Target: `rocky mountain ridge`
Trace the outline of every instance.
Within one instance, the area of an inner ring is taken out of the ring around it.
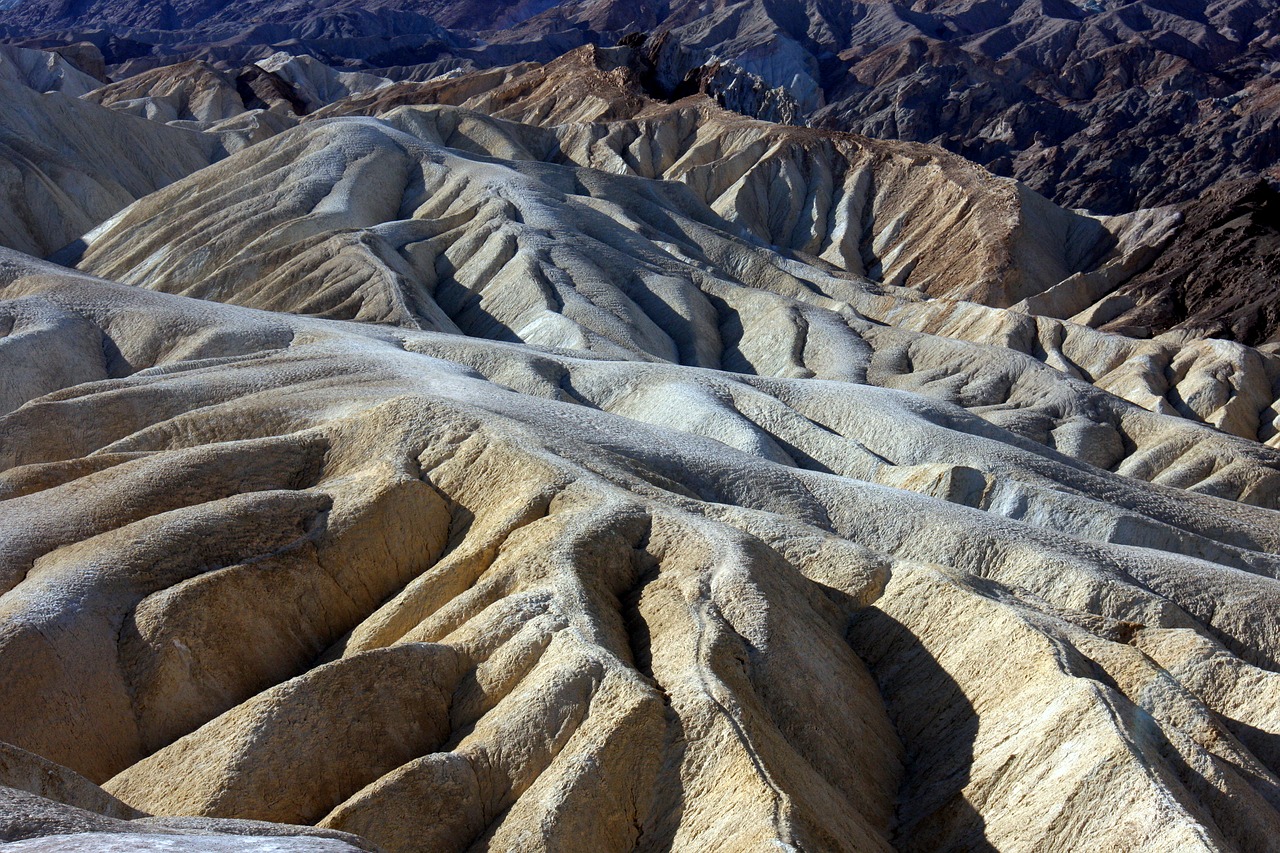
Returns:
[[[546,62],[585,44],[609,46],[629,37],[643,38],[654,68],[651,93],[679,94],[682,86],[700,86],[732,109],[763,118],[855,131],[875,137],[939,144],[1029,185],[1061,204],[1111,214],[1190,200],[1217,181],[1267,176],[1280,154],[1280,132],[1276,127],[1279,11],[1271,0],[1233,0],[1219,4],[1013,0],[911,4],[899,1],[787,3],[762,0],[652,3],[580,0],[570,2],[479,4],[466,0],[335,4],[298,10],[286,4],[104,3],[82,7],[26,0],[6,12],[11,37],[45,36],[48,45],[85,36],[107,42],[83,28],[110,26],[130,42],[112,42],[113,62],[156,52],[159,64],[192,58],[244,63],[287,43],[332,64],[375,70],[427,64],[435,70],[484,68],[524,61]]]

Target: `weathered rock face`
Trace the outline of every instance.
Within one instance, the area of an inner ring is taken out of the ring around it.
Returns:
[[[1156,412],[1181,414],[1250,439],[1273,441],[1276,427],[1274,356],[1221,341],[1183,348],[1175,341],[1138,341],[1088,331],[1110,319],[1115,292],[1160,254],[1180,225],[1171,209],[1100,220],[1064,211],[1016,185],[936,150],[744,120],[697,98],[665,106],[636,94],[620,54],[587,49],[546,66],[503,69],[350,96],[310,117],[306,125],[146,200],[60,257],[99,274],[148,287],[268,309],[394,324],[753,372],[758,360],[810,371],[801,357],[736,345],[730,312],[759,311],[771,341],[789,351],[828,325],[787,309],[764,311],[772,293],[927,332],[1009,347]],[[983,309],[956,299],[1015,306],[1017,315]],[[753,292],[724,303],[723,289],[743,285]],[[384,122],[329,118],[353,114],[383,116]],[[984,405],[1017,407],[997,394]],[[946,300],[920,302],[920,293]]]
[[[246,104],[235,79],[204,62],[192,61],[143,73],[97,89],[88,95],[87,100],[127,113],[167,123],[178,121],[213,124],[240,116],[246,112]]]
[[[1280,154],[1276,91],[1270,71],[1280,30],[1280,12],[1273,1],[1242,0],[1213,4],[1017,0],[908,3],[903,0],[800,4],[758,0],[710,5],[696,2],[653,4],[569,0],[531,18],[519,3],[487,26],[466,1],[441,3],[431,11],[446,25],[505,31],[485,34],[487,41],[522,43],[576,26],[609,42],[628,31],[648,32],[660,87],[669,90],[691,73],[700,73],[724,105],[777,120],[786,113],[766,91],[783,92],[794,107],[793,119],[882,138],[937,143],[1020,180],[1064,205],[1113,213],[1190,200],[1217,181],[1264,174]],[[715,68],[718,84],[704,73]]]
[[[404,0],[342,0],[317,4],[308,0],[256,0],[234,3],[223,0],[146,0],[122,3],[109,0],[73,4],[22,0],[8,4],[0,21],[0,36],[24,46],[64,50],[87,40],[98,50],[114,80],[159,67],[194,60],[207,61],[224,69],[244,66],[269,57],[278,47],[364,69],[423,63],[469,51],[475,40],[464,34],[453,34],[439,27],[423,10],[423,4]]]
[[[258,43],[270,43],[263,35],[288,33],[301,38],[318,39],[388,37],[417,31],[445,35],[422,11],[425,3],[354,2],[343,0],[318,5],[289,0],[285,2],[210,0],[142,0],[126,3],[92,2],[72,6],[39,0],[15,4],[7,10],[5,24],[18,30],[43,31],[71,28],[101,29],[105,25],[122,32],[136,27],[142,39],[159,36],[165,41],[181,41],[165,34],[179,34],[208,43],[248,25],[258,29]]]
[[[12,67],[0,59],[0,69],[20,66],[42,70],[24,76],[0,74],[0,93],[5,105],[0,116],[0,245],[42,256],[59,249],[133,201],[226,156],[228,149],[222,136],[171,127],[106,110],[75,96],[82,82],[68,66],[42,64],[59,59],[52,53],[10,49],[9,55],[18,59]],[[45,74],[52,67],[57,73]]]
[[[1274,4],[1240,0],[1212,5],[1127,2],[1067,3],[1016,2],[915,4],[869,3],[841,57],[846,64],[831,80],[819,122],[881,136],[935,142],[1020,179],[1064,205],[1112,213],[1189,200],[1220,180],[1259,175],[1272,168],[1277,156],[1277,93],[1269,71],[1280,19]]]
[[[484,36],[491,41],[521,43],[577,25],[608,43],[629,30],[655,34],[648,43],[659,89],[671,91],[692,73],[726,106],[766,118],[803,122],[885,138],[938,144],[1022,181],[1065,206],[1115,213],[1190,200],[1218,181],[1268,173],[1280,153],[1276,92],[1271,74],[1280,15],[1274,3],[1241,0],[1213,5],[1128,2],[937,2],[784,3],[767,0],[719,4],[680,2],[667,4],[579,2],[557,3],[551,10]],[[453,2],[432,10],[446,24],[485,29],[467,2]]]
[[[333,102],[311,118],[357,115],[390,116],[400,107],[452,105],[506,120],[490,124],[472,116],[440,119],[420,110],[411,125],[430,139],[498,156],[578,164],[636,176],[675,179],[690,185],[713,209],[773,246],[804,252],[882,282],[905,284],[935,296],[958,297],[1147,338],[1172,331],[1171,342],[1208,335],[1263,345],[1273,334],[1266,293],[1270,246],[1269,190],[1259,182],[1225,183],[1192,204],[1153,209],[1117,217],[1088,217],[1055,209],[1036,196],[932,149],[875,144],[863,137],[782,128],[733,118],[697,96],[666,106],[644,95],[643,77],[652,70],[637,50],[582,48],[551,62],[455,74],[431,81],[395,84]],[[891,152],[900,162],[936,164],[935,182],[912,167],[910,181],[895,180],[872,151]],[[507,121],[540,126],[543,132],[509,125]]]

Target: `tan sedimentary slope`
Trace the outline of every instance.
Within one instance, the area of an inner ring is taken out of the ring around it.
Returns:
[[[1280,193],[1261,180],[1222,183],[1182,208],[1184,220],[1173,239],[1151,266],[1081,312],[1081,319],[1096,327],[1142,336],[1157,335],[1174,340],[1215,337],[1263,347],[1273,352],[1280,352],[1280,302],[1275,293],[1280,277]],[[1066,304],[1062,309],[1079,311],[1078,305]]]
[[[731,221],[680,184],[629,178],[597,170],[551,166],[518,156],[536,143],[553,146],[556,141],[516,125],[494,126],[488,119],[446,108],[395,112],[388,121],[345,119],[307,125],[264,143],[138,204],[86,238],[87,250],[78,261],[83,268],[150,287],[270,308],[406,324],[443,322],[419,304],[393,305],[394,299],[485,287],[495,301],[508,291],[530,287],[523,276],[499,274],[510,264],[539,265],[565,302],[585,277],[617,290],[616,278],[640,277],[630,288],[640,296],[645,278],[671,278],[665,289],[696,292],[707,277],[767,278],[774,289],[806,290],[786,268],[830,279],[836,268],[815,258],[812,263],[791,264],[743,224]],[[732,141],[738,141],[748,166],[771,146],[758,123],[726,142],[733,129],[714,126],[710,140],[682,161],[690,179],[719,200],[725,216],[740,217],[762,231],[785,220],[787,209],[774,213],[770,197],[756,198],[781,168],[809,152],[784,152],[735,182]],[[983,215],[977,215],[929,242],[887,236],[897,253],[962,287],[988,275],[989,263],[948,264],[948,236],[978,242]],[[882,177],[902,192],[888,193],[885,230],[900,230],[908,212],[926,222],[931,189],[962,191],[926,165],[917,170],[888,158]],[[855,213],[830,212],[811,248],[860,264],[859,244],[872,241]],[[1007,269],[1011,253],[994,238],[975,255],[998,255]],[[671,346],[633,340],[633,348],[667,357]],[[973,192],[969,204],[1011,200]],[[593,327],[598,335],[638,337],[642,330],[611,332]],[[831,281],[836,288],[861,292],[856,281]],[[867,189],[845,203],[870,206]],[[868,186],[877,173],[869,162],[861,175]],[[432,143],[445,131],[455,150]],[[483,155],[492,152],[512,157],[500,164]],[[502,136],[515,130],[528,130],[524,140]],[[675,115],[697,123],[697,109]],[[819,139],[817,155],[836,153]],[[831,200],[831,185],[813,187]],[[549,344],[564,325],[547,329]],[[350,298],[359,278],[361,299]],[[726,186],[710,188],[712,174]]]
[[[1209,424],[1224,432],[1280,448],[1280,359],[1274,349],[1256,349],[1222,339],[1186,340],[1180,338],[1143,340],[1103,333],[1075,323],[1013,311],[1002,311],[965,303],[928,302],[909,305],[882,298],[879,307],[860,306],[865,315],[900,328],[925,331],[935,335],[997,345],[1028,356],[1151,411]]]
[[[1203,444],[1198,429],[1176,434],[1132,425],[1142,418],[1112,394],[1155,412],[1178,414],[1242,437],[1276,444],[1280,364],[1275,356],[1220,341],[1180,347],[1108,335],[1075,324],[949,300],[921,301],[919,293],[844,271],[879,251],[879,266],[928,277],[941,291],[966,293],[1035,256],[1065,258],[1082,248],[1073,235],[1111,232],[947,158],[920,161],[886,146],[778,129],[690,106],[668,111],[665,122],[561,126],[552,131],[504,122],[451,107],[393,109],[385,121],[356,117],[307,124],[256,146],[134,205],[86,238],[81,268],[125,283],[253,307],[388,324],[765,375],[850,379],[917,391],[971,408],[993,423],[1126,474],[1270,505],[1278,491]],[[1123,276],[1146,249],[1117,226],[1117,249],[1091,277]],[[867,158],[842,193],[833,192],[830,162],[851,152]],[[548,151],[569,152],[601,169],[546,163]],[[819,215],[792,210],[791,200],[807,197],[828,207]],[[673,181],[616,173],[652,174],[665,156]],[[1042,265],[1029,267],[1043,283],[1065,272]],[[979,343],[925,340],[914,331]],[[804,224],[821,237],[799,246]],[[683,126],[685,147],[669,139]],[[1054,370],[1084,381],[1070,385]],[[1028,377],[1045,375],[1050,390]]]
[[[255,67],[244,69],[234,75],[221,71],[202,61],[191,61],[147,71],[96,89],[83,97],[87,100],[120,112],[216,136],[227,150],[235,151],[280,132],[296,123],[295,109],[302,107],[292,87],[276,76]]]
[[[944,298],[921,304],[908,293],[884,287],[887,298],[865,301],[838,284],[835,291],[871,320],[1014,349],[1153,411],[1182,416],[1276,446],[1280,441],[1280,361],[1273,346],[1260,351],[1223,340],[1195,340],[1182,333],[1153,341],[1091,332],[1114,317],[1113,293],[1156,260],[1158,270],[1174,233],[1182,239],[1181,215],[1169,207],[1098,219],[1059,210],[1024,188],[929,147],[882,143],[850,135],[826,134],[750,121],[713,109],[701,98],[666,107],[638,96],[626,50],[583,49],[543,66],[516,67],[397,87],[339,102],[320,114],[374,113],[424,139],[467,151],[516,160],[542,160],[596,168],[612,173],[681,181],[728,222],[742,227],[749,237],[808,262]],[[1015,308],[1016,315],[955,302],[956,298]],[[487,116],[445,108],[405,106],[421,101],[464,106]],[[754,269],[742,279],[757,285],[763,277]],[[980,406],[1008,403],[983,395]]]
[[[0,80],[39,92],[60,92],[71,97],[79,97],[99,87],[99,81],[79,70],[57,53],[20,48],[9,45],[0,45]]]
[[[87,100],[124,112],[163,122],[178,121],[217,122],[245,113],[245,106],[232,78],[205,62],[190,61],[145,72],[96,89],[88,95]]]
[[[362,114],[381,116],[430,141],[511,159],[536,159],[601,169],[611,173],[680,181],[717,212],[766,244],[815,256],[841,270],[926,292],[1006,307],[1109,259],[1117,239],[1098,220],[1061,210],[1012,181],[996,179],[977,166],[940,149],[752,121],[719,108],[702,95],[667,106],[646,98],[638,84],[632,50],[579,48],[550,63],[484,71],[422,83],[404,83],[337,102],[317,113],[317,118]],[[421,103],[457,106],[502,120],[491,122],[453,111],[400,109]]]
[[[379,88],[390,81],[368,74],[336,71],[310,56],[295,56],[282,52],[234,71],[223,70],[199,59],[150,69],[86,93],[85,99],[118,111],[173,125],[217,134],[231,150],[237,150],[293,126],[300,115],[349,96]]]
[[[19,83],[0,78],[0,198],[0,245],[42,256],[61,248],[128,204],[227,155],[220,137],[171,127],[125,115],[59,92],[41,93]]]
[[[0,269],[0,366],[12,377],[0,422],[0,669],[0,732],[15,745],[78,772],[142,812],[315,824],[354,832],[390,851],[492,850],[1029,849],[1272,850],[1280,836],[1280,675],[1280,532],[1275,511],[1161,486],[1092,467],[927,397],[836,379],[758,376],[533,348],[418,330],[266,313],[114,285],[7,254]],[[1116,402],[1138,433],[1196,438],[1251,483],[1274,483],[1274,451]],[[912,360],[949,344],[975,354],[979,346],[882,328]],[[1048,397],[1071,384],[1055,371],[1029,368],[1021,381]],[[1075,423],[1109,442],[1103,412]]]
[[[444,75],[424,81],[398,81],[386,87],[345,98],[316,112],[316,119],[353,115],[378,115],[400,106],[435,104],[459,106],[511,121],[549,126],[572,122],[595,122],[628,119],[654,106],[654,101],[645,95],[631,62],[637,54],[629,48],[600,48],[593,46],[575,49],[547,63],[529,62]]]
[[[478,86],[487,111],[378,102],[377,116],[309,121],[140,200],[63,255],[118,285],[5,252],[0,268],[0,684],[0,837],[54,849],[75,831],[84,845],[180,843],[246,851],[307,824],[353,833],[389,851],[502,850],[1274,849],[1280,836],[1280,467],[1275,356],[1235,344],[1135,341],[1028,311],[1131,273],[1171,224],[1158,213],[1106,221],[1075,215],[935,151],[749,122],[694,100],[570,116],[572,77],[548,78],[543,67],[426,85]],[[192,114],[192,89],[166,71],[138,84],[144,113],[166,97]],[[280,842],[338,850],[362,840],[336,836]]]
[[[424,83],[403,83],[344,98],[319,112],[314,118],[375,114],[423,139],[473,154],[583,166],[611,173],[681,181],[727,222],[742,226],[749,238],[878,282],[905,285],[935,297],[960,298],[1095,327],[1115,318],[1114,293],[1154,261],[1161,263],[1172,235],[1181,234],[1179,213],[1171,208],[1098,219],[1060,210],[1017,184],[1000,179],[937,149],[754,122],[713,107],[706,98],[689,98],[674,106],[656,103],[641,94],[632,50],[587,48],[550,62],[449,76]],[[1107,386],[1144,405],[1163,397],[1167,411],[1195,411],[1195,416],[1242,435],[1270,440],[1274,416],[1247,415],[1251,428],[1218,411],[1224,402],[1197,399],[1184,406],[1176,389],[1187,377],[1175,370],[1169,381],[1155,374],[1146,382],[1158,390],[1125,389],[1126,381]],[[1244,400],[1275,399],[1274,371],[1266,378],[1251,351],[1230,358],[1229,382],[1246,374]],[[1185,338],[1137,346],[1138,350],[1168,365]],[[1117,366],[1110,363],[1079,371],[1099,378]]]

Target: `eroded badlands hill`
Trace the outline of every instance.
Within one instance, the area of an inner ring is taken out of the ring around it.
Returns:
[[[232,150],[287,127],[294,116],[322,110],[356,92],[398,81],[380,102],[341,103],[337,110],[367,110],[395,103],[476,101],[480,89],[511,84],[520,76],[552,69],[586,45],[628,45],[630,79],[616,89],[627,99],[674,101],[698,92],[743,115],[942,146],[1022,182],[1060,204],[1115,215],[1175,204],[1181,217],[1203,218],[1205,194],[1223,203],[1256,180],[1275,181],[1280,144],[1275,83],[1278,14],[1273,0],[1235,0],[1214,4],[1115,2],[897,2],[795,4],[756,0],[721,3],[520,2],[480,3],[462,0],[304,4],[127,2],[72,4],[22,0],[7,11],[9,38],[75,55],[85,68],[107,65],[120,82],[91,98],[139,116],[183,116],[191,96],[198,111],[236,114],[218,124],[197,120],[198,129],[226,135]],[[1032,309],[1142,337],[1169,331],[1234,339],[1253,345],[1275,342],[1273,321],[1252,311],[1255,253],[1239,247],[1227,252],[1185,236],[1169,265],[1149,283],[1114,294],[1118,282],[1093,282]],[[581,98],[565,107],[577,117],[619,100],[590,92],[584,77]],[[545,125],[566,119],[565,113],[525,114],[519,120]],[[1200,274],[1194,258],[1213,257]],[[204,62],[199,71],[179,60]],[[279,59],[280,49],[302,56]]]
[[[543,66],[382,89],[342,99],[293,130],[153,196],[110,221],[58,256],[93,272],[148,287],[268,309],[465,332],[474,335],[750,371],[757,360],[835,376],[858,375],[822,352],[849,347],[814,305],[927,332],[1011,348],[1154,411],[1181,414],[1253,440],[1272,441],[1276,433],[1276,357],[1235,343],[1139,340],[1089,331],[1114,317],[1114,292],[1160,256],[1172,233],[1185,234],[1169,210],[1103,220],[1057,209],[1026,189],[937,150],[743,120],[698,97],[666,106],[634,94],[626,65],[610,68],[608,55],[588,49]],[[969,394],[1033,428],[1024,407],[997,392]],[[754,324],[768,329],[765,344],[742,347],[733,340]],[[1015,307],[1016,313],[992,311],[958,299]],[[382,121],[327,118],[352,114],[381,116]]]
[[[38,64],[37,56],[52,60],[54,55],[0,47],[0,97],[4,103],[0,123],[0,245],[42,256],[56,250],[131,202],[226,155],[227,141],[216,135],[173,128],[103,110],[77,97],[87,85],[66,63]]]
[[[761,122],[730,113],[705,96],[660,103],[640,95],[624,49],[394,86],[279,57],[245,76],[202,64],[143,76],[93,91],[70,108],[100,127],[221,147],[175,168],[168,185],[83,205],[94,194],[64,192],[87,224],[55,255],[78,270],[0,248],[0,838],[18,850],[1265,850],[1280,848],[1280,356],[1238,342],[1173,336],[1141,340],[1100,329],[1143,285],[1204,238],[1203,221],[1164,211],[1096,218],[1054,204],[938,149]],[[21,77],[26,121],[56,120],[67,96],[42,72]],[[72,146],[60,152],[95,183],[162,149],[122,150],[119,164]],[[16,182],[7,209],[44,209]]]
[[[0,347],[13,382],[3,423],[5,569],[0,656],[11,689],[0,709],[6,739],[101,784],[124,803],[148,813],[308,823],[355,832],[386,849],[753,849],[776,841],[803,849],[931,849],[959,846],[1113,847],[1139,838],[1146,849],[1253,849],[1275,836],[1276,542],[1275,510],[1280,453],[1087,391],[1048,368],[1023,372],[1022,385],[1078,402],[1055,431],[1057,450],[1013,434],[939,399],[875,386],[902,354],[944,353],[947,341],[845,322],[864,381],[725,372],[488,342],[464,336],[259,312],[109,284],[9,256],[4,273],[8,333]],[[986,382],[984,359],[1015,368],[1007,351],[983,346],[928,371],[958,388]],[[50,808],[38,833],[84,828],[83,819]],[[1216,497],[1228,480],[1264,507]],[[1109,444],[1117,473],[1084,463]],[[1191,490],[1144,482],[1143,475],[1180,481]]]

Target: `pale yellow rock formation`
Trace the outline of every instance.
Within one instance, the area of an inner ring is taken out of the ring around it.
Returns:
[[[355,833],[391,851],[468,849],[915,849],[1267,849],[1278,834],[1277,724],[1267,681],[1280,661],[1280,535],[1275,511],[1108,472],[989,423],[950,403],[865,384],[896,351],[940,377],[925,355],[980,372],[1011,350],[886,328],[864,336],[870,360],[864,381],[741,374],[548,350],[413,329],[266,313],[109,284],[8,255],[3,265],[4,364],[30,334],[73,361],[86,338],[99,342],[98,379],[48,373],[0,421],[0,506],[13,517],[9,590],[0,599],[0,662],[13,689],[0,705],[0,730],[18,745],[87,775],[131,806],[153,813],[310,822]],[[1040,397],[1078,410],[1054,429],[1057,443],[1095,454],[1112,425],[1115,452],[1129,459],[1187,439],[1255,485],[1275,480],[1274,452],[1173,416],[1148,413],[1041,365],[1017,380]]]
[[[96,89],[83,96],[85,100],[109,107],[115,111],[184,129],[200,131],[216,138],[227,151],[236,151],[267,138],[294,125],[296,120],[291,103],[279,99],[268,108],[248,108],[234,78],[204,62],[191,61],[151,70]]]
[[[132,202],[225,156],[227,151],[219,137],[162,125],[109,110],[57,91],[42,93],[0,76],[0,172],[0,245],[40,256],[53,253]]]
[[[8,744],[0,743],[0,786],[27,792],[61,803],[112,818],[127,820],[143,816],[141,812],[126,805],[86,779],[64,767]]]
[[[85,99],[133,115],[165,123],[182,120],[198,122],[217,122],[240,115],[246,111],[233,80],[206,62],[191,61],[145,72],[102,87],[96,87]]]
[[[0,45],[0,80],[8,84],[15,84],[41,93],[58,92],[71,97],[79,97],[99,87],[100,83],[92,77],[80,71],[56,52],[27,49],[6,45]]]

